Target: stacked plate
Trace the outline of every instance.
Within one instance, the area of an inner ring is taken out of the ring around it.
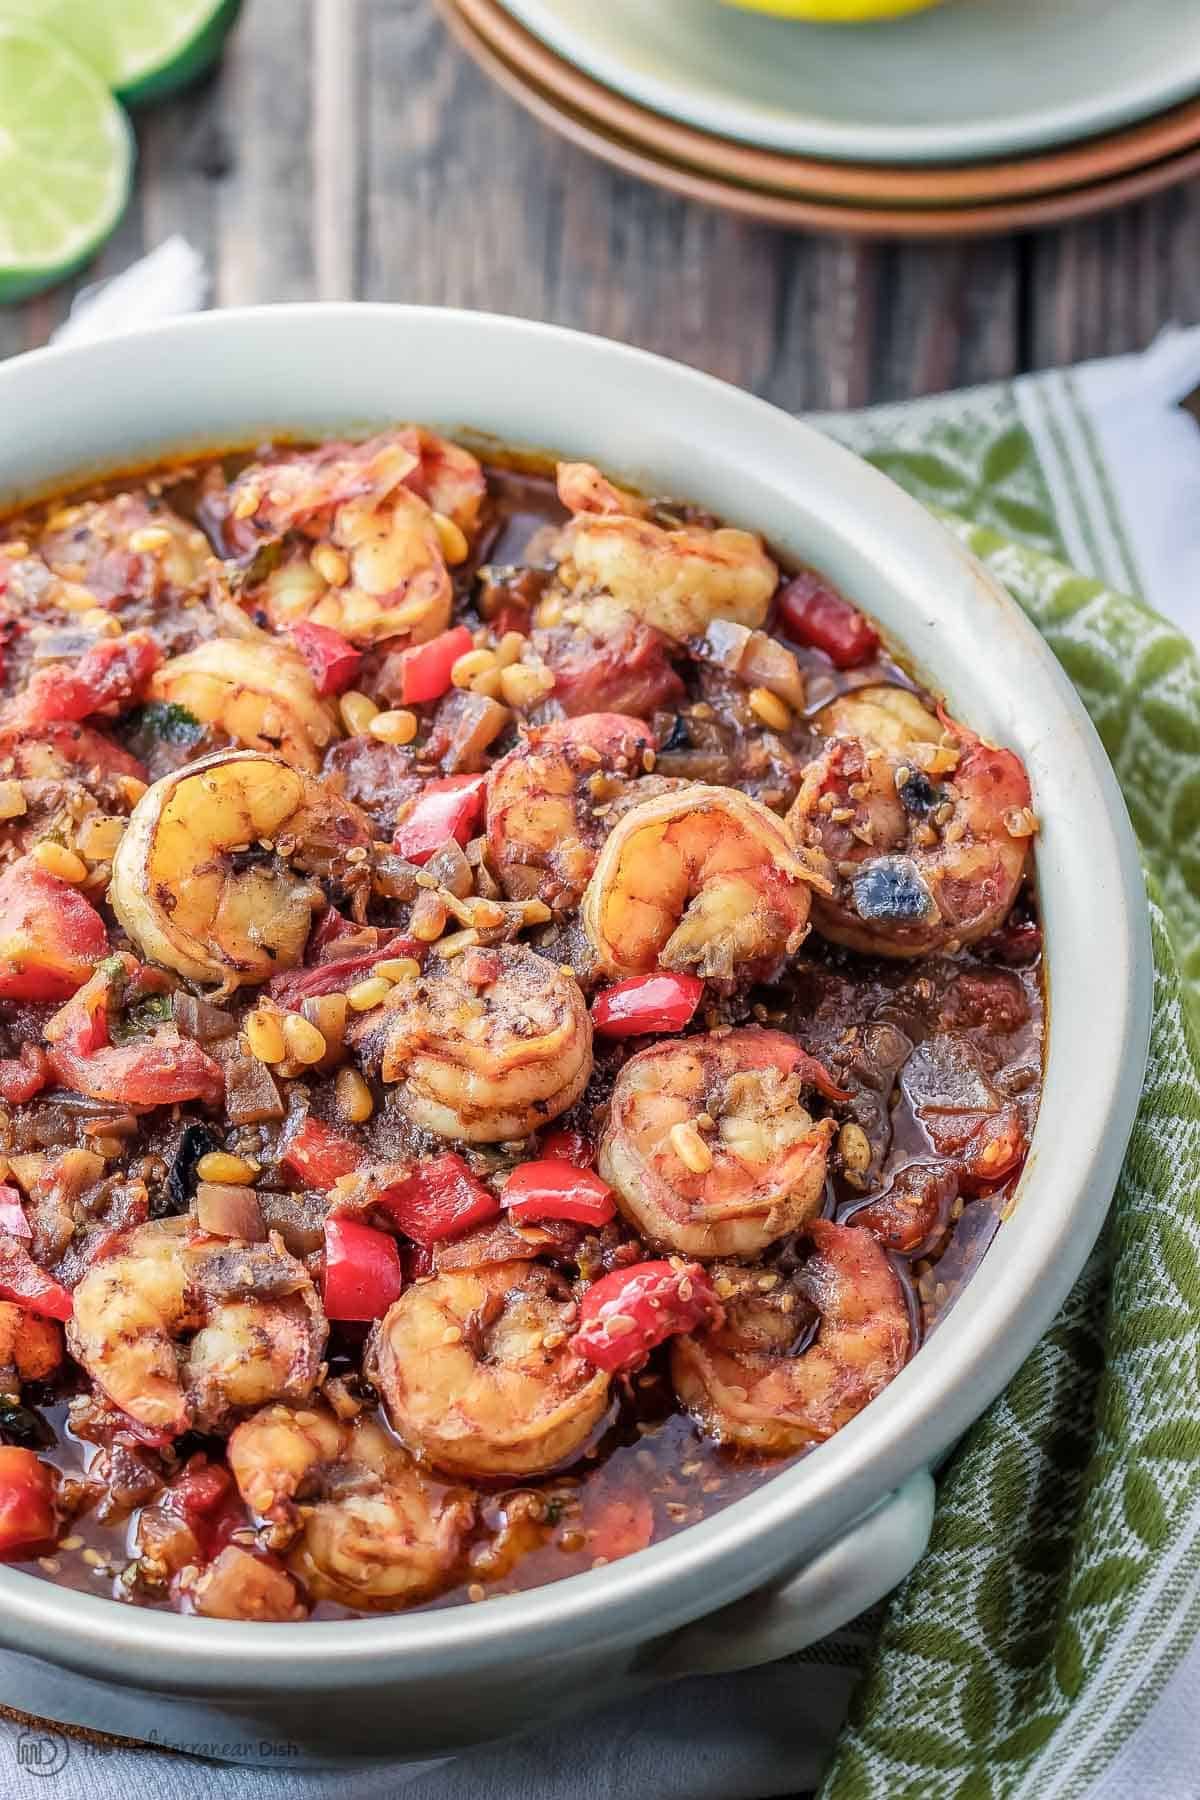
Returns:
[[[1200,0],[954,0],[920,16],[852,28],[818,25],[736,10],[715,0],[436,0],[454,33],[478,64],[537,118],[609,163],[675,192],[772,224],[883,237],[933,238],[1002,232],[1084,216],[1147,195],[1200,172]]]

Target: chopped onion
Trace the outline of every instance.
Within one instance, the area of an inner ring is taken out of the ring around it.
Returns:
[[[798,710],[804,708],[806,693],[805,678],[793,653],[766,633],[718,618],[712,622],[699,646],[700,657],[720,666],[749,686],[763,686]]]
[[[465,852],[455,839],[450,838],[429,860],[425,866],[426,872],[433,875],[437,882],[457,898],[464,899],[473,893],[473,870]]]
[[[236,1029],[236,1023],[232,1016],[207,1001],[183,991],[176,991],[172,998],[172,1012],[174,1021],[181,1034],[200,1043],[217,1041],[232,1036]]]
[[[283,1118],[286,1110],[275,1081],[266,1066],[254,1057],[236,1057],[229,1062],[226,1069],[226,1109],[229,1120],[235,1124],[259,1123]]]
[[[201,1181],[196,1189],[196,1218],[201,1229],[213,1235],[251,1242],[264,1242],[267,1235],[257,1194],[251,1188],[227,1184]]]

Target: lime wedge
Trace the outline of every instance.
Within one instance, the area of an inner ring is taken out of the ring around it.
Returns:
[[[95,72],[72,51],[36,29],[0,20],[0,302],[9,303],[54,284],[87,261],[116,225],[128,200],[133,162],[133,137],[125,115]]]
[[[241,0],[0,0],[0,18],[26,20],[72,47],[125,103],[136,104],[176,91],[200,75],[215,61],[240,8]]]

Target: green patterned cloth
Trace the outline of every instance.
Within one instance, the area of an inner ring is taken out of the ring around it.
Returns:
[[[1054,1800],[1117,1795],[1182,1800],[1200,1793],[1200,1100],[1196,1029],[1200,1016],[1200,662],[1188,637],[1142,603],[1059,561],[1065,549],[1102,570],[1109,555],[1136,580],[1138,565],[1104,452],[1079,397],[1035,381],[822,423],[939,511],[1030,615],[1073,680],[1114,762],[1142,847],[1154,925],[1156,1009],[1145,1094],[1105,1236],[1052,1330],[943,1469],[930,1551],[890,1601],[819,1800]],[[1076,405],[1070,452],[1045,425],[1045,408]],[[1182,494],[1200,528],[1200,448],[1192,488]]]

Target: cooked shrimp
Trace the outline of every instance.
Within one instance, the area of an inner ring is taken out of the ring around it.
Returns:
[[[815,857],[795,852],[781,820],[759,803],[733,789],[698,784],[648,800],[625,814],[606,840],[582,901],[581,918],[590,943],[605,971],[624,977],[662,967],[728,980],[752,967],[757,972],[794,953],[806,936],[812,894],[829,888]]]
[[[559,580],[579,602],[603,596],[678,642],[703,636],[713,619],[726,619],[754,627],[763,624],[780,577],[757,534],[727,527],[709,528],[693,525],[668,528],[648,520],[644,502],[619,510],[630,498],[588,464],[559,465],[559,493],[573,517],[558,541]]]
[[[364,1367],[383,1400],[394,1428],[416,1455],[456,1474],[523,1476],[544,1472],[579,1455],[607,1408],[610,1377],[576,1355],[567,1343],[579,1313],[565,1278],[542,1265],[523,1261],[435,1275],[408,1288],[373,1331]]]
[[[491,866],[511,899],[539,898],[561,913],[574,911],[594,866],[598,849],[609,827],[607,819],[614,798],[643,773],[643,752],[653,744],[652,734],[644,722],[618,714],[598,713],[561,721],[530,731],[524,742],[493,766],[487,784],[487,834]]]
[[[118,1238],[111,1253],[90,1268],[74,1291],[74,1316],[68,1327],[68,1347],[112,1401],[140,1425],[167,1438],[191,1429],[214,1430],[240,1411],[277,1399],[304,1400],[316,1384],[327,1333],[326,1320],[308,1273],[275,1236],[264,1245],[195,1237],[185,1217],[136,1226]]]
[[[411,428],[383,434],[361,445],[333,444],[316,451],[248,467],[228,493],[234,539],[242,543],[300,533],[304,553],[271,569],[253,595],[277,627],[308,617],[364,644],[398,636],[419,643],[447,627],[453,594],[448,560],[461,560],[463,540],[476,526],[486,485],[475,457],[431,433]],[[316,541],[311,556],[303,540]]]
[[[77,585],[92,596],[92,605],[119,606],[126,601],[164,599],[199,587],[214,559],[205,535],[162,502],[149,500],[144,493],[125,492],[105,499],[73,505],[52,515],[37,545],[39,554],[62,581]],[[77,609],[78,599],[71,596],[66,603]]]
[[[675,1338],[671,1351],[672,1376],[678,1396],[714,1437],[761,1453],[786,1454],[829,1437],[849,1421],[895,1377],[909,1356],[911,1328],[901,1285],[883,1250],[867,1231],[815,1219],[805,1228],[814,1250],[797,1278],[768,1282],[770,1272],[731,1266],[715,1282],[726,1307],[726,1323],[717,1331]],[[815,1309],[818,1323],[815,1341],[798,1350],[807,1337],[806,1309]]]
[[[800,1100],[801,1088],[817,1080],[836,1094],[823,1070],[785,1033],[753,1029],[658,1042],[633,1056],[618,1076],[599,1153],[600,1174],[615,1189],[621,1210],[640,1235],[658,1247],[692,1257],[755,1256],[777,1238],[797,1229],[821,1204],[833,1120],[814,1121]]]
[[[419,1601],[444,1586],[474,1519],[474,1503],[464,1495],[450,1495],[428,1480],[379,1425],[366,1418],[349,1427],[322,1411],[270,1406],[237,1427],[229,1440],[229,1463],[244,1502],[269,1523],[278,1548],[289,1548],[288,1564],[314,1599],[329,1599],[352,1607],[393,1606]]]
[[[524,1137],[568,1109],[581,1095],[592,1073],[591,1023],[581,990],[573,976],[522,944],[468,952],[448,961],[433,957],[422,975],[398,982],[383,1005],[361,1015],[347,1039],[362,1061],[389,1083],[398,1083],[396,1106],[412,1124],[442,1137],[476,1143],[500,1142]]]
[[[235,742],[261,752],[276,752],[294,767],[315,775],[321,768],[321,753],[339,732],[332,707],[319,697],[307,663],[284,643],[264,636],[261,641],[218,636],[167,662],[151,679],[150,692],[154,700],[181,705],[201,723],[219,727]]]
[[[830,740],[807,772],[787,821],[798,844],[825,852],[838,876],[833,894],[814,896],[813,922],[824,937],[862,952],[909,958],[974,942],[997,927],[1008,913],[1024,875],[1031,838],[1037,828],[1027,774],[1015,753],[988,745],[951,720],[934,718],[915,696],[900,688],[872,687],[839,698],[817,716],[816,728]]]
[[[329,787],[276,757],[231,749],[189,764],[153,783],[136,806],[113,860],[111,903],[124,928],[148,958],[193,980],[222,983],[226,991],[265,979],[300,962],[315,913],[326,905],[321,880],[354,887],[364,882],[371,832],[367,819]]]

